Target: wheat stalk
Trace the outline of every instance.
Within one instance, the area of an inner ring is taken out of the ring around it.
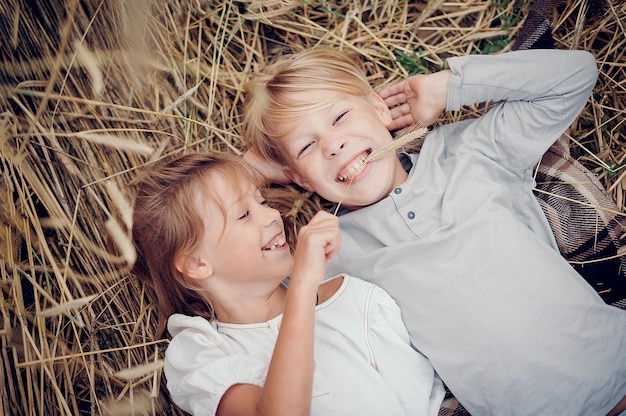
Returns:
[[[394,152],[419,138],[425,136],[428,131],[428,128],[420,127],[416,125],[413,125],[404,130],[402,134],[389,143],[377,149],[368,155],[364,162],[368,163],[378,159],[390,152]]]
[[[415,140],[424,136],[428,131],[428,129],[415,125],[407,128],[394,140],[387,144],[377,149],[368,155],[364,161],[364,164],[374,161],[391,152],[394,152]],[[333,215],[336,215],[352,183],[352,178],[351,178],[340,200],[334,210]]]

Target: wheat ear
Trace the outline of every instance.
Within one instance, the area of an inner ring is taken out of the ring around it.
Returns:
[[[365,164],[378,159],[387,153],[397,150],[409,143],[424,136],[428,132],[428,128],[419,127],[416,125],[410,127],[404,132],[391,142],[377,149],[368,155],[364,161]],[[352,177],[334,211],[333,215],[336,215],[352,183]]]

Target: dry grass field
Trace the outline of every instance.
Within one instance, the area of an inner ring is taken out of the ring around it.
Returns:
[[[298,50],[326,44],[361,54],[370,82],[378,89],[411,74],[438,71],[450,55],[499,53],[510,50],[532,3],[524,0],[337,1],[179,0],[74,0],[33,2],[6,0],[0,6],[0,415],[105,415],[184,414],[169,401],[162,373],[162,354],[169,341],[155,338],[156,316],[150,294],[129,270],[135,257],[129,234],[134,180],[139,169],[174,154],[195,151],[242,153],[245,149],[241,134],[243,86],[252,71],[268,58],[285,49]],[[597,176],[622,212],[626,201],[626,129],[623,121],[626,110],[626,3],[619,1],[564,0],[553,6],[552,27],[557,49],[585,49],[596,55],[600,76],[590,101],[569,132],[571,154]],[[287,186],[282,192],[281,209],[294,229],[325,202]],[[477,116],[484,109],[480,105],[442,116],[441,123]]]

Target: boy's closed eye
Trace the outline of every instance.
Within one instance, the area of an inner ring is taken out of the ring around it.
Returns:
[[[334,119],[333,126],[340,122],[344,117],[348,114],[349,110],[347,110],[342,112]]]
[[[301,148],[297,155],[297,157],[299,157],[309,149],[311,148],[311,147],[314,143],[314,141],[308,143],[303,147]]]

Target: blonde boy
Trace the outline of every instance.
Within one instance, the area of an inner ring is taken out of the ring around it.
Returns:
[[[245,132],[253,149],[276,166],[281,166],[289,179],[333,202],[342,201],[342,247],[329,266],[329,276],[339,270],[364,277],[387,290],[399,303],[414,346],[428,358],[453,393],[473,415],[614,415],[626,409],[626,311],[607,305],[558,253],[549,225],[532,192],[533,168],[547,149],[577,117],[595,84],[597,72],[593,56],[583,51],[518,51],[495,56],[467,56],[447,59],[447,69],[432,75],[413,77],[383,92],[384,99],[372,90],[358,68],[343,52],[320,48],[282,59],[265,70],[248,85]],[[364,161],[370,153],[393,140],[387,129],[401,124],[403,116],[422,126],[432,125],[443,110],[456,111],[463,105],[490,101],[499,103],[482,117],[438,127],[427,136],[420,154],[390,154],[369,164]],[[389,105],[404,104],[390,111]]]

